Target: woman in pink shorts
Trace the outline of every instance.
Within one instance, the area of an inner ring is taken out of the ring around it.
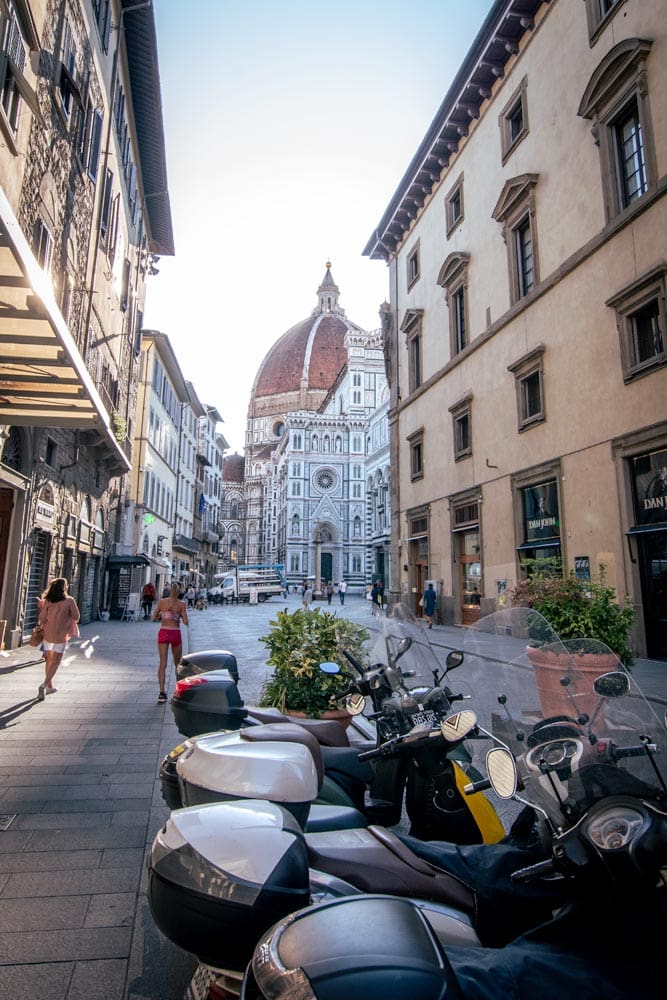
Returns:
[[[153,622],[160,620],[161,624],[157,639],[159,656],[158,675],[159,690],[158,703],[167,702],[166,685],[166,670],[169,646],[171,646],[175,669],[180,662],[182,650],[182,642],[180,628],[181,620],[187,627],[189,623],[185,603],[179,599],[179,583],[172,583],[169,596],[161,599],[158,603],[152,617]]]

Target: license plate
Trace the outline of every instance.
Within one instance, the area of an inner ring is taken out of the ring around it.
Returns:
[[[184,1000],[209,1000],[209,987],[216,977],[215,973],[210,969],[200,964],[198,965],[186,991],[184,996]]]
[[[436,722],[436,716],[434,712],[430,710],[426,710],[426,711],[414,713],[411,718],[413,727],[420,726],[433,726]]]

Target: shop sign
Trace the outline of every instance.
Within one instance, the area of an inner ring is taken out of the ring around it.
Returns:
[[[662,451],[632,459],[636,510],[638,524],[647,524],[667,522],[667,451]]]
[[[556,482],[552,481],[523,489],[523,496],[525,535],[525,542],[534,542],[548,540],[560,541],[560,527],[557,488]]]
[[[48,503],[41,499],[37,499],[35,513],[35,522],[44,527],[51,528],[53,527],[55,519],[55,508],[53,504]]]

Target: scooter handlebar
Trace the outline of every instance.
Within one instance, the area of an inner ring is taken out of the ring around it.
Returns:
[[[548,860],[536,863],[536,864],[519,869],[511,874],[511,881],[519,884],[533,881],[547,875],[553,874],[555,870],[553,859]]]
[[[486,779],[482,779],[478,781],[470,783],[464,786],[463,790],[466,795],[471,795],[487,789],[491,787],[491,783],[488,778]]]

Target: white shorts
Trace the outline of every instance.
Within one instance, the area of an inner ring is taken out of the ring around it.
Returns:
[[[61,643],[57,643],[44,641],[42,644],[45,651],[53,651],[58,653],[62,653],[65,651],[67,644],[66,642]]]

